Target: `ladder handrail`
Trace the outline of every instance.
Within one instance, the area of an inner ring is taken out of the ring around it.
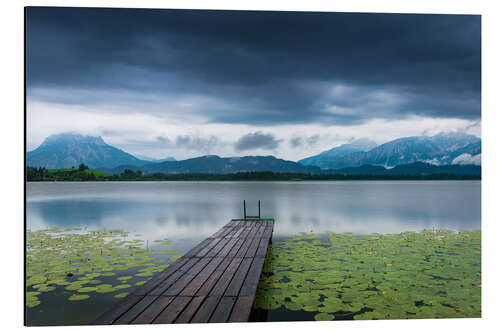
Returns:
[[[244,219],[251,218],[256,218],[260,219],[261,217],[261,202],[262,201],[258,200],[258,216],[250,216],[246,214],[246,200],[243,200],[243,205]]]

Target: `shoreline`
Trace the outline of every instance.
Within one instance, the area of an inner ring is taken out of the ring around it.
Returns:
[[[326,181],[333,182],[358,181],[482,181],[481,177],[441,178],[423,177],[419,178],[413,177],[409,178],[399,177],[392,177],[390,178],[360,178],[338,179],[201,179],[135,179],[105,180],[24,180],[28,183],[42,183],[65,182],[75,183],[80,182],[95,182],[99,183],[120,182],[257,182],[306,182],[322,182]]]

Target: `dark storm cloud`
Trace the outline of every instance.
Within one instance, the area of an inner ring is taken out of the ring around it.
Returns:
[[[301,137],[297,136],[293,137],[289,140],[289,143],[292,148],[297,148],[306,145],[311,146],[317,143],[319,139],[319,135],[311,135],[313,136],[305,137]]]
[[[235,150],[240,151],[258,149],[264,149],[271,150],[276,149],[279,145],[281,141],[277,139],[271,134],[267,134],[260,132],[256,132],[254,133],[250,133],[243,136],[237,141],[234,145]]]
[[[205,138],[195,137],[187,135],[181,135],[177,137],[175,143],[176,147],[183,148],[187,150],[197,151],[205,153],[209,153],[214,150],[215,147],[220,144],[218,137],[212,136]]]
[[[426,15],[323,13],[104,9],[58,8],[29,8],[27,15],[27,79],[29,96],[45,101],[74,104],[104,103],[108,104],[139,103],[142,95],[145,103],[175,103],[178,99],[209,98],[210,102],[188,112],[203,114],[209,122],[264,124],[321,122],[339,124],[356,124],[372,118],[400,118],[410,115],[480,119],[481,69],[481,20],[479,16],[463,15]],[[157,109],[146,109],[142,112],[165,112]]]

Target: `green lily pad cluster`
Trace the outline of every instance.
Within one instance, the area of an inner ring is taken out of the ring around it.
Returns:
[[[459,232],[444,230],[424,230],[419,232],[406,232],[398,234],[386,234],[357,235],[350,233],[299,234],[295,238],[277,242],[270,247],[257,292],[256,307],[267,310],[309,311],[315,320],[358,319],[446,318],[481,317],[481,234],[479,230]]]
[[[131,238],[128,232],[121,230],[83,230],[79,228],[65,228],[55,227],[48,229],[33,231],[27,230],[26,247],[26,268],[27,306],[31,308],[37,306],[41,303],[39,297],[41,293],[52,292],[59,288],[72,293],[67,300],[72,301],[84,300],[90,297],[89,293],[110,293],[118,290],[123,291],[131,288],[133,284],[127,283],[134,278],[138,278],[132,283],[136,286],[144,284],[154,273],[164,270],[168,265],[165,260],[157,257],[160,252],[171,255],[179,253],[164,248],[157,252],[144,247],[144,240]],[[119,271],[133,272],[134,275],[119,276],[116,280],[116,284],[103,283],[101,279],[113,277]],[[160,240],[157,245],[163,247],[170,244],[170,240]],[[122,292],[114,296],[118,298],[126,296],[127,292]]]

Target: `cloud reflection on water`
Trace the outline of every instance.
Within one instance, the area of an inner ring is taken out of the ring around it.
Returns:
[[[246,198],[248,214],[255,214],[257,200],[262,200],[262,216],[276,218],[275,237],[288,236],[303,231],[321,232],[326,231],[364,233],[390,233],[436,227],[456,230],[481,228],[481,205],[480,182],[440,181],[420,182],[208,182],[130,183],[29,183],[27,194],[27,223],[29,228],[36,229],[46,226],[86,226],[90,228],[119,228],[140,233],[151,239],[166,238],[204,238],[217,230],[232,218],[239,218],[242,214],[242,201]]]

